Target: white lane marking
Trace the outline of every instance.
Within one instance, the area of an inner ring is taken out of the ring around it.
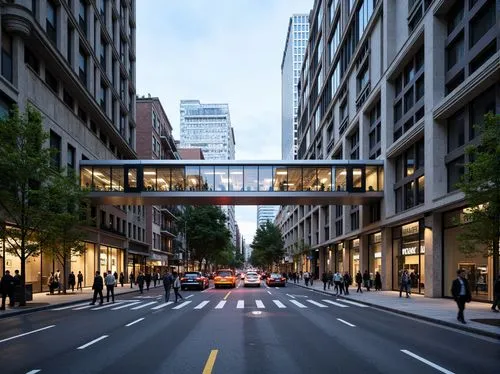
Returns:
[[[143,316],[142,318],[140,318],[130,323],[125,325],[127,327],[129,327],[145,319]]]
[[[286,294],[287,296],[293,299],[295,299],[295,296],[288,294]]]
[[[91,310],[93,311],[98,310],[109,308],[110,308],[117,305],[121,305],[122,303],[123,302],[119,302],[117,303],[113,303],[98,307],[90,309]]]
[[[32,370],[26,373],[27,374],[35,374],[41,371],[40,369],[35,369],[33,370]]]
[[[326,303],[327,303],[343,308],[347,308],[350,306],[342,304],[329,300],[325,299],[321,300]]]
[[[194,309],[201,309],[209,303],[210,302],[206,300],[197,305]]]
[[[235,308],[240,309],[244,308],[244,300],[238,300],[237,305],[237,307]]]
[[[272,300],[278,307],[279,308],[286,308],[286,307],[281,301],[277,300]]]
[[[454,372],[448,370],[426,359],[411,352],[407,350],[402,349],[401,352],[402,352],[426,364],[443,373],[448,374],[454,374]]]
[[[267,290],[268,294],[272,295],[272,294],[269,290],[268,292]]]
[[[226,300],[223,300],[219,302],[215,307],[215,309],[222,309],[226,303]]]
[[[191,303],[193,301],[185,301],[175,307],[171,309],[180,309],[187,305]]]
[[[55,325],[51,325],[49,326],[48,326],[35,330],[21,334],[8,338],[6,338],[2,340],[0,340],[0,343],[15,339],[21,337],[28,335],[45,330],[55,327]]]
[[[72,309],[73,310],[79,310],[91,308],[94,306],[95,306],[95,304],[91,305],[92,304],[88,304],[85,306],[83,306]]]
[[[351,327],[355,327],[355,325],[348,322],[342,319],[338,318],[337,319],[337,320]]]
[[[265,307],[262,301],[260,300],[255,300],[257,307],[258,308],[265,308]]]
[[[89,305],[88,302],[83,303],[74,305],[73,305],[51,309],[53,311],[57,311],[69,309],[82,306],[85,305]]]
[[[342,299],[336,299],[339,301],[360,307],[364,308],[368,308],[369,306],[359,303],[348,300]]]
[[[154,310],[157,310],[165,307],[169,305],[173,304],[173,301],[168,301],[170,302],[166,302],[152,308],[150,309]]]
[[[110,309],[112,310],[117,310],[132,306],[140,303],[140,301],[136,301],[131,303],[126,304],[113,308]]]
[[[317,302],[313,300],[308,300],[310,299],[306,300],[308,302],[312,304],[322,308],[326,308],[327,306],[318,302]]]
[[[294,304],[300,308],[307,308],[307,306],[301,303],[296,300],[289,300],[290,302]]]
[[[130,309],[132,310],[136,310],[141,309],[146,307],[157,303],[157,301],[153,301],[151,302],[137,306],[133,308]]]
[[[185,299],[188,299],[194,296],[193,294],[186,296]]]
[[[92,345],[99,341],[100,341],[108,337],[108,335],[104,335],[100,337],[91,341],[90,342],[83,345],[77,348],[79,350],[87,348],[87,347]]]

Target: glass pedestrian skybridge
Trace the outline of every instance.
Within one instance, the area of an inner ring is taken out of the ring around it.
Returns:
[[[82,188],[89,191],[89,197],[97,203],[113,205],[200,205],[204,204],[223,205],[362,205],[381,200],[383,196],[383,160],[318,160],[250,161],[228,160],[224,161],[198,160],[82,160],[80,164],[80,179]]]

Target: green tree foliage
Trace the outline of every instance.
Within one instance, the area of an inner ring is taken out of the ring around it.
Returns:
[[[187,206],[183,214],[180,216],[178,224],[181,231],[184,230],[186,234],[187,248],[191,254],[191,258],[195,259],[201,265],[204,259],[208,262],[213,262],[229,247],[231,235],[226,225],[226,216],[218,206],[207,205],[205,206]]]
[[[485,115],[484,123],[478,127],[481,132],[481,139],[478,145],[470,146],[466,151],[472,161],[466,165],[464,176],[458,186],[464,192],[466,201],[471,205],[463,214],[463,229],[459,235],[460,248],[466,255],[474,255],[479,252],[487,256],[493,255],[494,275],[498,274],[499,260],[500,222],[500,115],[490,114]]]
[[[17,107],[12,108],[9,116],[0,119],[0,182],[0,236],[7,241],[7,251],[18,257],[21,263],[21,286],[24,291],[26,261],[29,257],[40,255],[41,243],[56,234],[51,232],[58,225],[55,220],[60,218],[60,210],[53,211],[55,207],[61,205],[68,206],[75,200],[71,197],[75,190],[80,188],[75,184],[70,188],[62,174],[51,167],[51,157],[55,154],[53,150],[43,147],[49,136],[43,129],[41,115],[34,107],[28,106],[25,113],[21,113]],[[21,305],[25,304],[23,291]]]
[[[274,264],[278,264],[284,256],[284,242],[279,227],[267,220],[266,223],[262,224],[257,230],[256,234],[250,247],[252,248],[252,253],[249,261],[255,266],[265,268],[269,268]]]

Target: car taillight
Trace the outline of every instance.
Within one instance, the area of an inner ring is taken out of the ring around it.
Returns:
[[[195,279],[198,281],[201,281],[203,279],[199,277]]]
[[[189,279],[184,277],[180,279],[182,280],[180,281],[186,281]]]
[[[281,281],[285,281],[287,279],[285,278],[281,278]]]

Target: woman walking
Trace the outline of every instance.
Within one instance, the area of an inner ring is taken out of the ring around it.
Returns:
[[[173,277],[174,279],[173,286],[175,297],[175,303],[177,303],[178,299],[179,298],[183,300],[185,299],[180,295],[179,290],[179,289],[181,286],[181,284],[179,276],[177,272],[173,272]]]

